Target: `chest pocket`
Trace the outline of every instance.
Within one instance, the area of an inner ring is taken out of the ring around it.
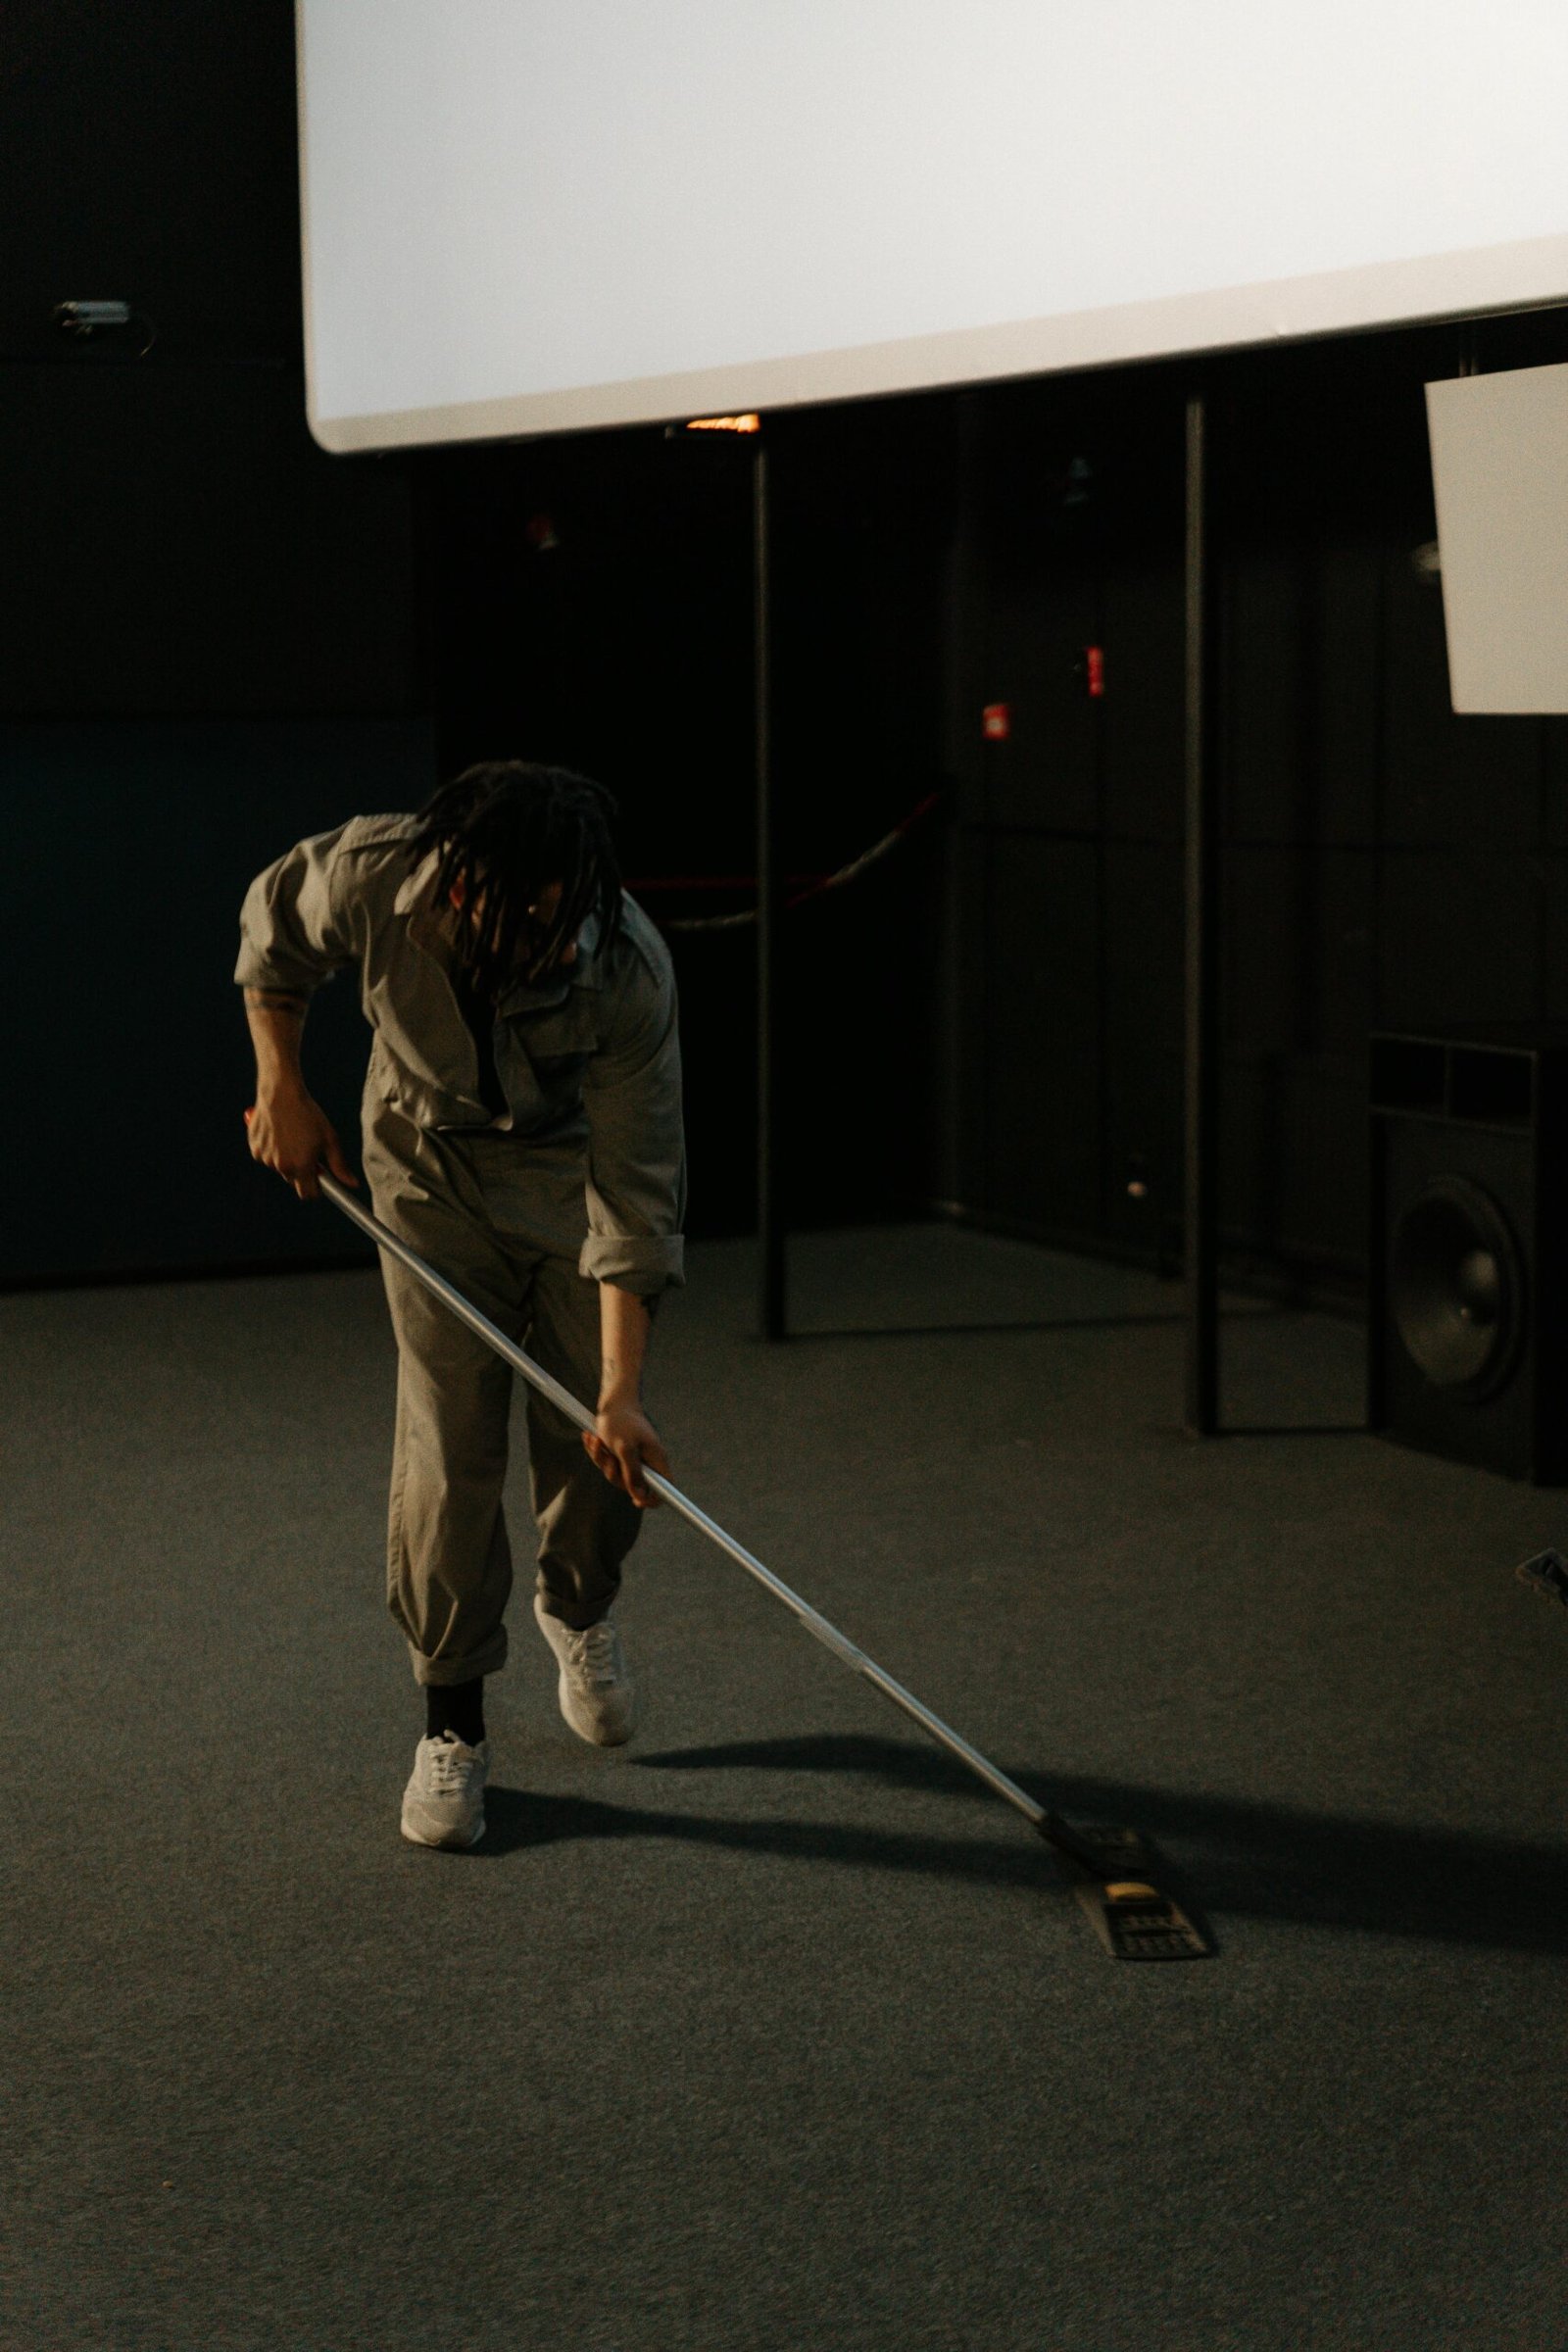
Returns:
[[[572,989],[562,1003],[512,1014],[498,1024],[504,1033],[511,1033],[531,1060],[540,1065],[570,1059],[582,1062],[595,1051],[598,1043],[595,1003],[586,991]]]
[[[495,1038],[498,1075],[514,1117],[525,1131],[536,1125],[553,1126],[580,1108],[582,1073],[598,1043],[592,1008],[576,991],[560,1004],[513,1014],[497,1023]]]

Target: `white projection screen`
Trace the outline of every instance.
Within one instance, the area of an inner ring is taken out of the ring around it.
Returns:
[[[675,418],[975,381],[1568,298],[1568,7],[1560,0],[298,0],[309,418],[319,443],[337,452]]]

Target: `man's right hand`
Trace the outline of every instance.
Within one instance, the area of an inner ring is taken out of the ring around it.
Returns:
[[[245,1112],[251,1154],[257,1161],[280,1174],[304,1200],[319,1197],[318,1175],[323,1161],[331,1174],[354,1188],[360,1181],[349,1166],[336,1134],[325,1114],[307,1093],[290,1091],[261,1096],[256,1104]]]

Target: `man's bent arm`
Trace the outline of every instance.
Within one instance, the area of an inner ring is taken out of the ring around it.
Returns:
[[[662,1444],[641,1403],[641,1380],[653,1315],[650,1300],[608,1281],[600,1281],[602,1369],[595,1431],[582,1434],[585,1450],[612,1483],[622,1487],[641,1507],[656,1505],[662,1499],[645,1484],[644,1467],[668,1475],[669,1465]]]
[[[243,991],[248,1024],[256,1054],[258,1097],[292,1088],[305,1092],[300,1053],[301,1038],[309,1001],[303,992],[248,986]]]
[[[648,1300],[606,1280],[600,1283],[602,1367],[598,1407],[602,1411],[614,1404],[641,1404],[641,1382],[652,1320]]]
[[[243,998],[257,1060],[257,1102],[247,1116],[251,1153],[258,1161],[281,1174],[304,1200],[318,1196],[318,1169],[323,1161],[340,1180],[357,1187],[358,1179],[349,1166],[334,1128],[306,1089],[299,1049],[309,999],[304,992],[246,985]]]

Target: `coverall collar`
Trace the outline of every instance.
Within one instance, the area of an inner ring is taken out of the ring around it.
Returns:
[[[434,905],[434,883],[439,861],[439,853],[432,849],[402,882],[394,901],[395,911],[407,917],[410,938],[450,966],[456,947],[455,909]],[[591,911],[578,933],[578,955],[573,964],[535,983],[517,982],[497,999],[497,1010],[504,1014],[537,1009],[564,1003],[572,987],[599,990],[603,979],[597,953],[601,928],[597,911]]]

